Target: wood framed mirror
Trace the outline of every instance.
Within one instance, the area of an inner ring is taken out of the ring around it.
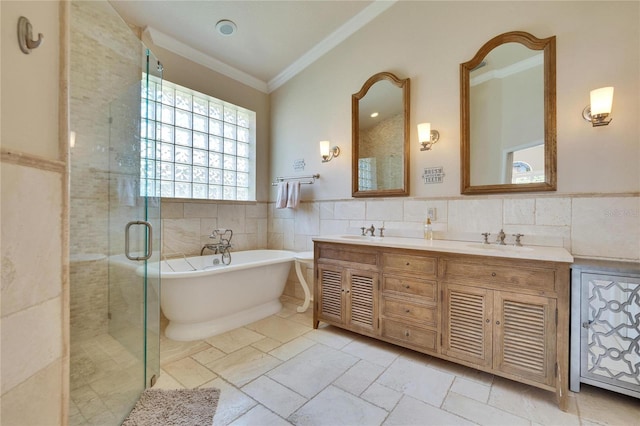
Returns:
[[[360,91],[352,96],[352,197],[376,197],[409,196],[409,131],[410,79],[400,79],[390,72],[382,72],[372,76],[365,82]]]
[[[556,175],[557,160],[556,147],[556,69],[555,36],[543,39],[539,39],[529,33],[517,31],[505,33],[495,37],[482,46],[471,61],[460,64],[461,115],[461,194],[477,194],[546,191],[557,190]]]

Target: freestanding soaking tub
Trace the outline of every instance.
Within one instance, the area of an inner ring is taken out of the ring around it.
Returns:
[[[214,264],[214,260],[220,260],[220,255],[197,256],[184,259],[173,259],[160,262],[161,278],[161,310],[170,321],[164,333],[169,339],[181,341],[201,340],[250,323],[277,313],[282,307],[279,298],[283,292],[295,253],[281,250],[250,250],[232,253],[232,262],[228,265]],[[148,266],[148,275],[157,277],[159,269],[157,262]]]

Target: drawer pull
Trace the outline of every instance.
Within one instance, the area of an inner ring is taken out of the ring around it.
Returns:
[[[494,272],[492,272],[491,276],[494,277],[496,276],[496,273]]]
[[[410,309],[405,309],[405,313],[410,313]]]
[[[410,264],[410,262],[406,262],[406,266],[409,266]]]
[[[406,289],[410,289],[410,285],[406,284],[402,286]]]
[[[410,336],[410,334],[408,330],[405,331],[405,336],[408,337]]]

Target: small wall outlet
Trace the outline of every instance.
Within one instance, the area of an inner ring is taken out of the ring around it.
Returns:
[[[427,209],[427,216],[432,222],[436,220],[436,209],[437,208],[431,207]]]

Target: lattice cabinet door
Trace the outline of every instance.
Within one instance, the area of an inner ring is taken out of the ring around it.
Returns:
[[[581,291],[581,350],[580,371],[581,381],[596,385],[596,381],[623,389],[622,393],[640,397],[640,278],[611,275],[583,273]]]

